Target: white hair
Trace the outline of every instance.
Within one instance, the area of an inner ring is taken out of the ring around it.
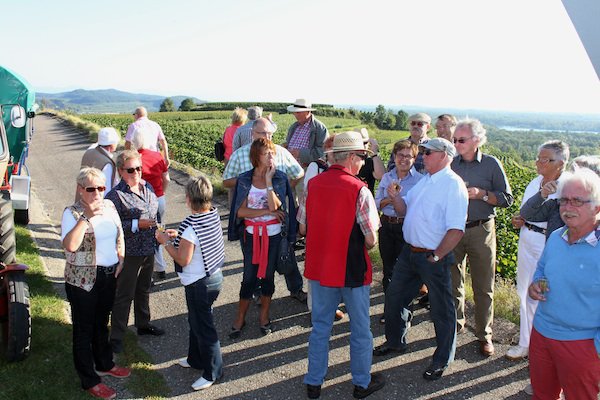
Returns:
[[[566,186],[574,183],[578,183],[583,186],[584,190],[589,193],[589,200],[591,200],[591,205],[596,206],[600,205],[600,177],[593,171],[587,168],[579,168],[576,173],[574,172],[563,172],[559,181],[557,192],[559,198],[562,197],[562,191]]]
[[[147,129],[143,127],[139,127],[134,130],[131,142],[132,147],[136,150],[148,148],[148,147],[145,142],[146,133]]]
[[[480,121],[476,119],[468,118],[460,120],[457,124],[455,130],[456,131],[463,127],[468,127],[476,140],[479,146],[484,145],[487,141],[486,130]]]

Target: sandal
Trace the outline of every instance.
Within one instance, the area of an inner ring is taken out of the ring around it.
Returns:
[[[246,324],[245,320],[239,329],[232,326],[230,331],[229,335],[228,335],[230,339],[238,339],[241,335],[241,333],[244,328]]]
[[[274,329],[272,324],[270,320],[267,323],[267,324],[260,326],[260,330],[263,336],[264,336],[268,335],[272,333]]]

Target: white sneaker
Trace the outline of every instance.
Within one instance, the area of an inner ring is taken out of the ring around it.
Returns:
[[[507,352],[505,356],[507,359],[512,360],[518,360],[523,359],[528,357],[528,348],[526,347],[522,347],[517,345],[510,348]]]
[[[533,393],[533,389],[531,383],[529,383],[523,390],[526,394],[532,396],[534,392]]]
[[[185,357],[180,359],[179,358],[178,363],[179,365],[184,368],[189,368],[191,367],[187,360],[187,357]]]
[[[201,377],[191,385],[194,390],[201,390],[209,388],[215,382],[204,379],[206,378]]]

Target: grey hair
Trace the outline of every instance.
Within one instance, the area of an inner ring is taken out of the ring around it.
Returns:
[[[248,114],[247,116],[249,120],[255,120],[262,117],[263,109],[262,107],[258,106],[253,106],[248,108]]]
[[[191,210],[198,211],[209,209],[211,206],[211,201],[213,197],[213,187],[209,179],[204,174],[200,174],[199,176],[190,178],[185,188],[186,196],[190,204]]]
[[[124,166],[127,160],[132,159],[141,159],[141,154],[135,150],[129,149],[130,150],[125,150],[123,151],[118,155],[116,165],[117,163],[117,168],[122,169]]]
[[[563,161],[563,170],[564,170],[569,160],[570,154],[569,145],[563,141],[557,140],[551,140],[545,142],[541,145],[540,145],[538,149],[538,154],[541,150],[545,149],[553,151],[558,158]]]
[[[145,142],[145,133],[148,129],[144,127],[139,127],[134,130],[131,142],[132,147],[136,150],[148,148]]]
[[[348,151],[344,151],[342,152],[334,152],[333,155],[334,162],[338,163],[343,161],[347,159],[353,152]]]
[[[582,168],[587,168],[591,170],[600,176],[600,156],[594,155],[581,155],[572,160],[570,168],[574,173],[578,172]]]
[[[456,126],[455,131],[459,130],[459,129],[464,127],[468,127],[476,140],[479,146],[484,145],[487,141],[486,130],[478,119],[466,118],[459,121]]]
[[[100,180],[103,186],[106,182],[105,176],[100,169],[90,167],[82,167],[76,179],[76,183],[81,186],[85,186],[86,179],[87,181],[94,179]]]
[[[557,191],[559,199],[562,195],[562,192],[567,185],[575,183],[579,183],[583,186],[585,191],[589,193],[591,204],[594,207],[600,205],[600,177],[593,171],[587,168],[579,168],[576,173],[572,172],[564,172],[561,176],[561,180],[560,178]]]
[[[135,109],[135,112],[134,112],[137,117],[145,117],[149,114],[148,113],[145,107],[141,106]]]

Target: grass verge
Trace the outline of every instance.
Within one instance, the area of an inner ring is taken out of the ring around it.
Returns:
[[[520,320],[519,311],[520,306],[518,297],[514,283],[510,280],[497,276],[494,291],[494,317],[508,320],[518,325]],[[470,276],[468,276],[465,283],[465,297],[467,301],[473,304],[473,291]]]
[[[0,399],[85,399],[89,400],[90,396],[80,388],[80,382],[73,365],[72,352],[72,328],[65,315],[64,303],[47,278],[36,247],[27,229],[22,227],[16,227],[17,255],[18,262],[29,265],[26,275],[30,290],[31,315],[32,319],[32,335],[31,350],[29,356],[21,362],[9,363],[0,355]],[[148,398],[159,398],[168,396],[169,390],[163,378],[158,372],[151,370],[150,357],[135,344],[135,336],[130,333],[127,346],[129,353],[125,361],[132,369],[132,376],[124,382],[128,391],[136,397]]]

